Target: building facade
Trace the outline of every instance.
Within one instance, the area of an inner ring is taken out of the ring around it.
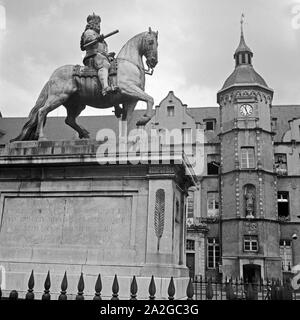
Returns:
[[[273,91],[255,70],[252,63],[253,53],[246,43],[242,31],[239,45],[234,54],[235,67],[233,72],[226,80],[222,88],[217,94],[218,107],[206,107],[188,108],[171,90],[156,108],[147,129],[156,129],[163,145],[166,130],[181,129],[183,141],[195,146],[197,139],[197,129],[204,133],[204,169],[198,177],[198,185],[190,190],[186,203],[186,262],[191,275],[201,275],[215,278],[224,277],[242,277],[250,281],[275,277],[281,278],[290,274],[292,267],[300,263],[300,105],[272,105]],[[75,133],[63,124],[64,118],[48,118],[45,133],[49,140],[66,139],[76,139]],[[22,118],[0,118],[0,148],[16,136],[26,119]],[[98,129],[104,127],[118,130],[114,115],[101,117],[81,117],[79,121],[91,131],[91,137],[95,137]],[[136,117],[142,111],[136,111]]]
[[[195,145],[196,129],[204,130],[204,170],[199,177],[198,187],[190,191],[186,206],[187,229],[186,248],[186,261],[192,275],[201,275],[215,278],[226,277],[242,277],[249,281],[271,278],[280,278],[291,275],[291,268],[300,262],[300,224],[300,106],[272,105],[273,91],[255,70],[252,64],[253,52],[246,44],[242,30],[239,46],[234,54],[235,66],[233,73],[227,78],[222,88],[217,94],[218,107],[188,108],[171,91],[156,109],[150,125],[160,133],[165,129],[182,128],[183,141],[191,140]]]

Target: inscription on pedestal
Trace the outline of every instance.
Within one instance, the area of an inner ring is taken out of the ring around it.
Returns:
[[[129,246],[131,227],[131,216],[132,210],[131,197],[113,197],[103,196],[81,197],[14,197],[5,199],[0,234],[0,245],[27,246],[34,246],[45,245],[50,246],[69,245],[84,245],[102,247],[121,247],[125,248]]]

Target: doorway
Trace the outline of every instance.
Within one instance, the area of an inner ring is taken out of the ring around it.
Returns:
[[[259,283],[259,282],[261,278],[261,266],[256,264],[247,264],[243,265],[243,280],[249,283]]]
[[[193,279],[195,274],[195,254],[193,253],[187,253],[186,256],[186,264],[189,270],[189,277]]]

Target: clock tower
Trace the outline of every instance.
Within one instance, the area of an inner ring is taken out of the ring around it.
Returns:
[[[277,216],[277,198],[276,175],[273,168],[274,159],[273,142],[273,134],[271,130],[271,114],[273,90],[269,88],[265,81],[254,69],[252,63],[253,53],[245,42],[243,30],[243,21],[241,21],[241,30],[240,43],[234,54],[235,68],[217,95],[217,100],[220,107],[220,131],[221,155],[220,180],[220,214],[221,270],[224,276],[242,277],[246,280],[253,281],[274,277],[281,278],[281,263],[279,251],[279,226]]]

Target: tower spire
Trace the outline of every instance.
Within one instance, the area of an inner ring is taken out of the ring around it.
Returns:
[[[243,30],[244,24],[244,22],[245,16],[243,12],[241,15],[240,25],[241,23],[241,29],[240,42],[238,47],[235,52],[234,57],[234,58],[236,61],[236,66],[238,66],[242,64],[251,64],[251,59],[253,55],[252,51],[251,50],[247,45],[244,38],[244,28]]]
[[[250,85],[258,85],[263,87],[268,89],[268,87],[265,81],[254,69],[252,63],[253,52],[251,50],[247,45],[244,38],[244,22],[245,17],[244,13],[241,14],[240,25],[241,31],[239,44],[234,54],[235,64],[235,68],[231,75],[227,78],[222,88],[219,93],[233,86]]]

